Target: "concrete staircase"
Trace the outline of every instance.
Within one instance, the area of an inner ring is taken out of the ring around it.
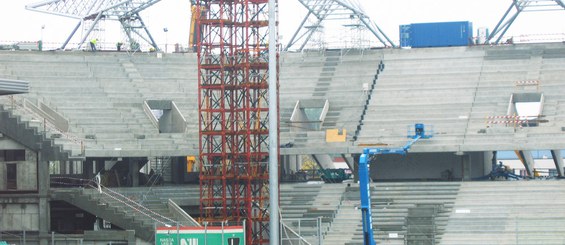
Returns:
[[[53,200],[59,200],[67,202],[75,206],[91,213],[125,230],[135,230],[136,236],[146,241],[150,242],[154,240],[154,232],[155,226],[163,226],[168,225],[175,226],[176,222],[173,215],[163,203],[156,201],[148,201],[142,205],[117,192],[113,192],[106,188],[101,194],[95,189],[57,189],[52,191],[52,196]]]
[[[35,151],[41,151],[44,158],[51,159],[59,159],[63,160],[67,159],[72,155],[70,151],[63,149],[62,145],[56,144],[55,140],[51,139],[49,134],[41,129],[41,125],[33,122],[24,120],[22,116],[18,115],[14,109],[11,109],[11,106],[6,104],[0,104],[0,132],[11,138],[15,141]]]

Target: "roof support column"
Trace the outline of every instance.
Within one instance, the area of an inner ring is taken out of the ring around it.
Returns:
[[[524,166],[528,176],[530,177],[534,177],[534,160],[532,156],[531,151],[523,150],[519,151],[517,151],[518,158],[520,159]]]
[[[563,177],[564,177],[564,167],[563,158],[561,154],[561,150],[551,150],[551,154],[555,164],[557,171],[558,176]]]

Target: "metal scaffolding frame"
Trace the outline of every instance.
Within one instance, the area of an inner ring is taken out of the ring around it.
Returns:
[[[308,11],[298,28],[285,48],[287,50],[296,45],[302,42],[297,50],[302,51],[313,35],[319,28],[323,28],[323,22],[327,20],[345,20],[358,19],[381,43],[385,46],[395,47],[395,45],[379,27],[374,21],[372,21],[362,8],[357,0],[298,0]]]
[[[199,107],[200,206],[202,221],[213,222],[246,222],[246,244],[268,244],[270,240],[269,165],[269,131],[274,129],[269,128],[269,82],[269,23],[268,0],[228,1],[196,0],[196,6],[201,14],[196,25],[197,40]]]
[[[86,41],[100,21],[107,20],[119,21],[128,38],[131,47],[139,46],[139,42],[136,38],[143,40],[157,50],[159,49],[153,38],[148,30],[139,13],[161,0],[48,0],[32,4],[26,6],[27,10],[56,15],[75,19],[79,19],[78,23],[61,47],[63,50],[80,27],[85,25],[86,32],[81,39],[77,47],[78,50]]]
[[[487,38],[485,44],[489,44],[495,38],[494,44],[499,44],[500,41],[519,15],[523,12],[533,12],[548,11],[565,10],[565,3],[561,0],[513,0],[510,6],[504,14],[491,33]]]

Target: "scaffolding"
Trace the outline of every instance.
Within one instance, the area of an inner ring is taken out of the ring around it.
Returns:
[[[268,54],[269,38],[268,0],[231,1],[196,0],[196,6],[201,14],[198,20],[196,33],[199,76],[199,149],[200,171],[200,208],[202,221],[213,222],[223,221],[246,222],[246,244],[269,244],[269,236],[269,195],[269,106],[268,102],[269,80]]]
[[[80,49],[82,45],[90,39],[99,38],[101,34],[97,31],[100,27],[100,23],[106,20],[118,21],[127,36],[129,42],[129,46],[133,49],[138,49],[141,41],[145,42],[152,46],[155,50],[159,49],[153,38],[147,28],[140,15],[140,12],[152,6],[161,0],[49,0],[31,4],[26,6],[27,10],[67,17],[80,20],[61,47],[63,50],[82,25],[85,31],[78,43],[77,49]]]

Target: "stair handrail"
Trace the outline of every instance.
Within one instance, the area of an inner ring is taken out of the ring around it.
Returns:
[[[99,191],[99,193],[103,194],[119,202],[148,217],[154,221],[162,224],[167,226],[168,225],[176,224],[177,222],[156,212],[129,198],[120,193],[102,185],[100,182],[91,180],[87,186]],[[159,217],[162,220],[158,220]]]
[[[165,166],[169,164],[171,160],[171,158],[172,157],[168,156],[161,159],[161,168],[159,169],[157,169],[156,173],[150,177],[147,183],[149,186],[150,187],[148,192],[151,191],[152,188],[158,180],[159,178],[163,176],[163,171],[164,173]]]
[[[167,205],[169,209],[170,210],[178,215],[182,216],[188,223],[184,223],[186,224],[190,224],[189,225],[201,227],[201,224],[197,222],[193,217],[188,214],[181,208],[171,199],[168,199]]]
[[[147,183],[149,186],[148,190],[144,193],[142,194],[142,198],[140,202],[140,204],[143,204],[147,199],[148,194],[152,191],[152,189],[155,184],[163,175],[164,169],[167,164],[171,162],[171,157],[169,156],[162,159],[161,160],[161,167],[154,175],[150,177]]]
[[[285,224],[282,218],[282,216],[281,209],[278,210],[279,214],[281,227],[281,231],[284,227],[285,234],[287,234],[287,238],[290,239],[290,238],[288,235],[288,230],[300,240],[300,244],[309,245],[313,245],[309,242],[302,236],[295,231],[289,226]],[[293,244],[292,240],[289,240],[290,244],[293,245]],[[282,231],[280,234],[282,241]]]
[[[24,105],[26,99],[22,98],[23,102],[19,102],[13,95],[7,97],[13,110],[19,109],[19,110],[24,112],[32,117],[32,119],[39,120],[40,123],[43,123],[43,132],[47,132],[47,128],[51,131],[57,132],[64,136],[71,142],[81,146],[81,154],[84,154],[85,148],[83,139],[82,139],[67,132],[64,132],[64,130],[58,128],[58,127],[45,117],[42,116],[32,110],[31,110]]]
[[[74,185],[79,182],[81,187],[91,188],[96,190],[100,193],[105,195],[119,202],[148,217],[154,221],[165,225],[169,225],[176,224],[177,222],[156,212],[129,198],[120,193],[102,185],[98,176],[92,179],[84,179],[69,177],[54,177],[51,182],[53,183],[68,185]],[[54,182],[53,179],[61,180],[59,179],[71,180],[75,183],[61,182]],[[157,219],[160,218],[161,220]]]

